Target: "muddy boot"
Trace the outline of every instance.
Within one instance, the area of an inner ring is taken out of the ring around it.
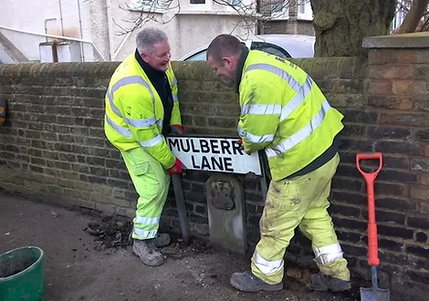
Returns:
[[[156,266],[163,264],[164,260],[163,255],[156,249],[154,239],[140,240],[134,239],[133,246],[133,251],[140,259],[145,265],[153,267]]]
[[[311,276],[310,285],[311,288],[316,291],[326,291],[330,290],[334,292],[339,292],[347,290],[351,288],[351,285],[350,281],[347,281],[332,277],[323,275],[322,273],[317,273],[319,274],[314,274]]]
[[[233,273],[230,280],[230,284],[237,289],[244,292],[248,292],[269,291],[279,291],[284,287],[282,282],[278,284],[272,285],[266,283],[255,276],[249,271],[242,273]]]
[[[155,239],[155,245],[157,248],[161,248],[165,247],[169,245],[171,241],[170,235],[167,233],[158,233],[157,237]]]

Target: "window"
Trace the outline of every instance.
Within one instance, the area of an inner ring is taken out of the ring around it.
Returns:
[[[161,13],[165,11],[170,5],[172,1],[173,0],[129,0],[128,4],[128,8],[131,10],[135,11],[152,12],[157,12]]]
[[[183,60],[188,61],[204,61],[206,60],[206,56],[207,50],[202,50],[202,51],[195,54]]]
[[[264,42],[252,42],[251,49],[254,50],[258,50],[266,52],[274,55],[281,58],[291,58],[291,56],[287,51],[276,45],[270,43]]]
[[[242,2],[241,0],[227,0],[227,3],[230,5],[235,6],[239,6]]]
[[[298,0],[298,19],[305,20],[313,20],[313,14],[310,1],[308,0]]]
[[[189,7],[191,10],[200,11],[211,11],[213,8],[213,0],[189,0]]]
[[[271,16],[274,19],[287,19],[289,15],[289,13],[288,4],[289,0],[270,0]]]
[[[393,19],[391,25],[391,30],[394,31],[400,27],[404,20],[406,15],[408,12],[411,6],[411,4],[409,0],[400,0],[402,1],[397,1],[397,4],[394,18]]]

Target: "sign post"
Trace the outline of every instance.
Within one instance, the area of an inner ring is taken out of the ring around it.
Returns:
[[[266,194],[266,182],[265,173],[261,165],[261,159],[258,152],[248,154],[243,150],[237,138],[201,137],[196,136],[192,137],[188,136],[168,136],[167,142],[174,155],[184,164],[187,170],[203,171],[208,172],[216,172],[232,174],[241,174],[261,177],[261,185]],[[188,243],[190,234],[182,188],[179,175],[173,175],[173,185],[181,228],[182,236],[186,244]],[[218,213],[210,215],[217,220],[221,220],[224,228],[229,218],[238,212],[228,213]],[[234,225],[238,228],[240,216],[243,214],[238,210],[239,214]],[[222,232],[224,236],[229,231],[225,230],[227,232]],[[237,239],[235,233],[232,238]],[[221,217],[216,219],[214,216]]]

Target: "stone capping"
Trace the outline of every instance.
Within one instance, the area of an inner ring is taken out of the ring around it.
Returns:
[[[415,33],[395,35],[378,36],[370,37],[365,37],[363,40],[362,47],[372,49],[379,48],[390,49],[395,48],[399,49],[418,48],[429,48],[429,32],[418,32],[420,33]]]
[[[78,63],[74,62],[70,63],[62,63],[35,63],[13,64],[9,64],[0,66],[0,77],[16,77],[20,78],[29,77],[33,77],[37,78],[42,77],[48,78],[71,77],[77,76],[87,78],[92,78],[96,75],[100,77],[110,77],[120,62],[83,62]]]

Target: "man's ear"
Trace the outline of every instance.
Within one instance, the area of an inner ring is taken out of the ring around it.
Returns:
[[[231,57],[222,57],[222,61],[224,66],[226,65],[226,66],[230,67],[232,63]]]
[[[148,55],[146,53],[142,52],[141,54],[140,52],[140,55],[145,62],[147,62]]]

